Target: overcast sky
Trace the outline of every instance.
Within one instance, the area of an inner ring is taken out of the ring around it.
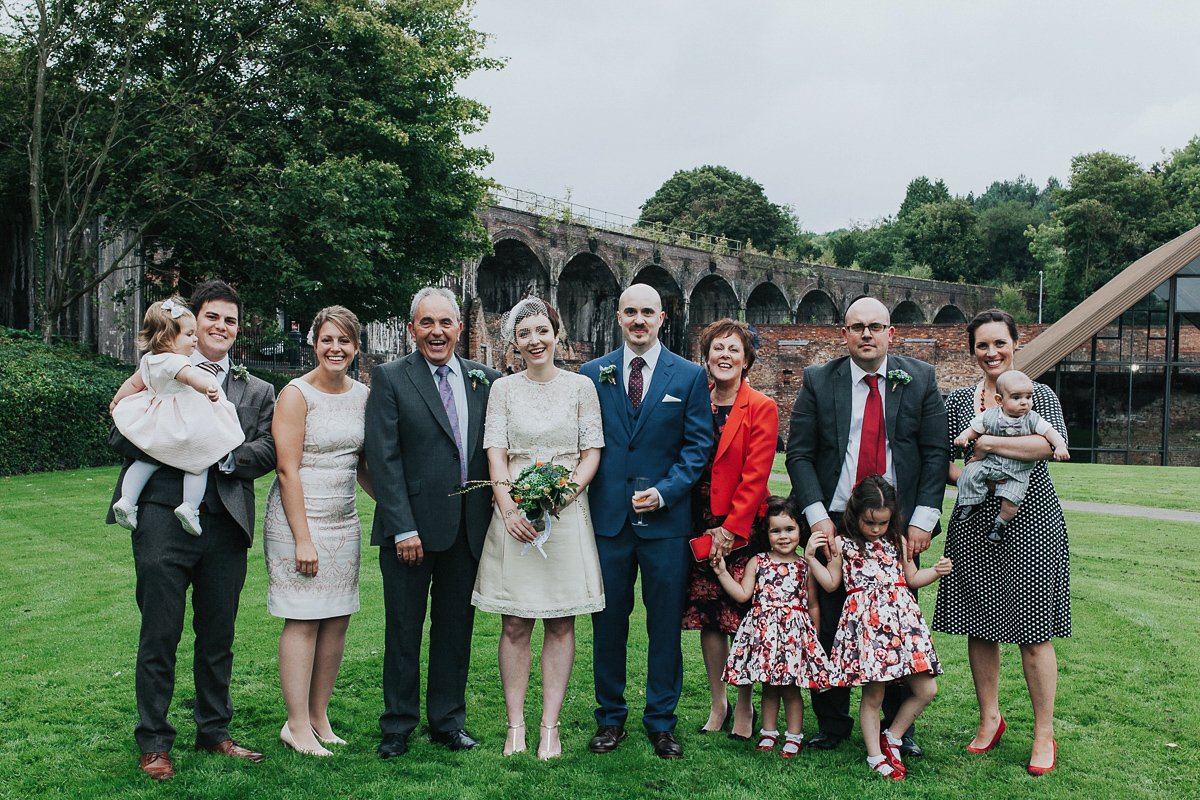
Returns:
[[[631,216],[677,170],[715,163],[756,179],[772,202],[793,205],[804,229],[822,232],[896,213],[909,181],[920,175],[944,179],[952,194],[982,193],[992,181],[1026,176],[1042,186],[1051,175],[1066,183],[1072,156],[1102,149],[1134,157],[1147,167],[1200,132],[1200,2],[823,2],[738,0],[477,0],[474,27],[494,35],[487,53],[508,60],[504,69],[472,75],[459,89],[492,109],[489,123],[467,141],[490,148],[495,158],[485,174],[509,186],[563,198],[569,186],[575,203]]]

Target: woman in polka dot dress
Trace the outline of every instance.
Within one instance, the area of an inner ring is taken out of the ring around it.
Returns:
[[[1065,522],[1045,461],[1053,455],[1046,438],[1034,435],[1009,438],[982,436],[970,448],[955,448],[954,458],[982,457],[990,452],[1022,460],[1039,461],[1030,474],[1027,496],[1001,544],[990,543],[986,536],[1001,500],[991,495],[976,514],[964,520],[950,520],[945,551],[957,567],[940,585],[933,623],[934,631],[968,636],[968,650],[979,707],[979,727],[967,750],[973,753],[987,752],[998,743],[1007,726],[999,709],[1000,642],[1018,643],[1034,713],[1033,748],[1027,771],[1037,776],[1053,768],[1057,758],[1052,723],[1058,668],[1052,638],[1071,636],[1069,549]],[[1012,368],[1018,333],[1013,317],[1000,310],[981,311],[967,326],[969,344],[984,376],[979,385],[954,391],[947,400],[949,437],[951,441],[977,414],[994,404],[996,377]],[[1034,383],[1033,408],[1065,438],[1067,434],[1060,403],[1049,387]],[[956,483],[962,467],[951,461],[949,483]]]

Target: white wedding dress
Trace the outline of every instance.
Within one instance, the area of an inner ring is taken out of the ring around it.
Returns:
[[[498,508],[493,514],[480,562],[472,602],[479,610],[528,618],[556,618],[596,612],[604,608],[603,586],[586,490],[551,523],[551,535],[542,547],[546,555],[509,536]],[[491,386],[482,446],[507,448],[510,479],[515,479],[523,468],[538,461],[558,463],[574,471],[582,450],[604,446],[600,406],[593,382],[581,375],[562,370],[551,380],[540,384],[528,378],[524,372],[500,378]]]

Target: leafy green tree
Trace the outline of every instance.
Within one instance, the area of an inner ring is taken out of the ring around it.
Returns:
[[[929,265],[936,280],[976,282],[982,257],[982,245],[976,226],[978,218],[971,203],[964,199],[951,199],[921,205],[911,211],[903,222],[905,244],[915,262]]]
[[[20,54],[28,80],[12,113],[24,130],[35,255],[41,285],[43,334],[52,335],[64,310],[108,275],[95,269],[95,252],[106,240],[86,234],[102,216],[109,233],[122,236],[126,251],[151,255],[163,280],[184,287],[215,273],[238,285],[252,310],[267,314],[284,305],[299,315],[333,302],[345,303],[369,321],[393,313],[416,287],[488,248],[475,212],[486,185],[477,172],[490,160],[486,150],[463,147],[460,135],[479,129],[487,109],[454,93],[455,83],[475,70],[497,65],[481,55],[485,36],[469,28],[469,8],[456,0],[153,0],[146,2],[44,0],[23,14],[10,14],[12,32],[3,34],[5,45]]]
[[[1171,227],[1180,234],[1200,224],[1200,136],[1195,136],[1184,147],[1173,152],[1171,159],[1161,167],[1162,180],[1168,205],[1171,210]]]
[[[976,277],[977,281],[985,283],[1000,281],[1017,284],[1024,282],[1032,271],[1036,271],[1035,260],[1024,232],[1031,226],[1035,227],[1048,221],[1048,216],[1022,200],[1007,200],[996,204],[987,205],[979,212],[976,227],[982,251],[982,258]],[[975,207],[978,212],[980,207],[978,201]]]
[[[905,198],[900,207],[897,219],[903,221],[913,214],[920,206],[932,203],[938,203],[951,200],[950,194],[944,182],[940,179],[931,183],[927,177],[922,176],[910,182],[907,188]]]
[[[722,236],[751,243],[760,251],[769,252],[792,245],[799,232],[797,220],[787,208],[770,202],[765,195],[762,186],[753,180],[720,166],[704,166],[690,170],[677,172],[669,179],[641,206],[640,225],[664,224],[715,236]]]

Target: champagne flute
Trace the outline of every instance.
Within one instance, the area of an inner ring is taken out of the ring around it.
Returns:
[[[642,492],[648,489],[652,486],[652,481],[646,477],[634,477],[633,480],[635,494]],[[632,525],[641,527],[648,526],[648,522],[644,519],[644,514],[640,513],[636,513]]]

